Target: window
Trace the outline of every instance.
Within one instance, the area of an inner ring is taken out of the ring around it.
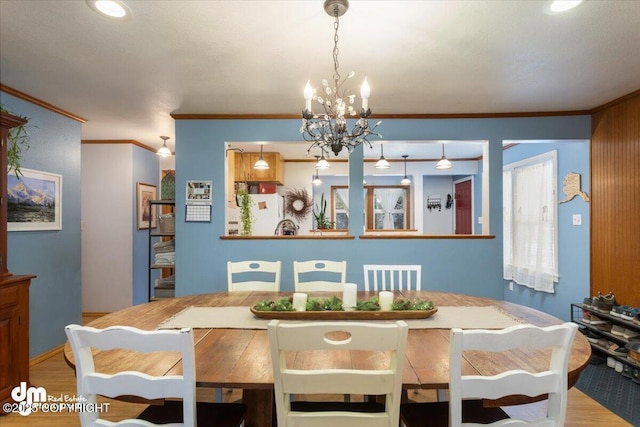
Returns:
[[[372,197],[368,194],[367,198],[366,211],[373,212],[373,218],[367,214],[367,228],[379,230],[386,229],[405,229],[409,228],[406,224],[407,215],[405,215],[405,209],[407,193],[406,188],[400,187],[387,187],[383,188],[375,187],[368,188],[372,193]]]
[[[504,278],[540,291],[554,293],[554,282],[558,282],[557,223],[556,195],[557,181],[557,152],[553,151],[518,162],[503,167],[503,224]]]
[[[365,207],[365,220],[366,228],[372,230],[401,230],[410,229],[410,198],[408,188],[404,186],[372,186],[364,187]],[[349,208],[348,197],[348,186],[332,186],[332,219],[338,229],[347,229],[349,224],[348,217]]]
[[[348,229],[349,225],[349,200],[348,187],[332,187],[332,220],[335,224],[335,229]]]

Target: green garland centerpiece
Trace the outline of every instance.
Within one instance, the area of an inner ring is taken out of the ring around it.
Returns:
[[[335,296],[329,298],[319,299],[316,298],[308,299],[306,305],[306,311],[344,311],[341,299]]]
[[[294,311],[291,297],[282,297],[277,300],[265,300],[256,304],[253,308],[257,311]]]
[[[431,310],[435,307],[432,302],[427,300],[422,300],[418,298],[414,301],[407,298],[400,297],[395,300],[392,304],[391,309],[397,311],[406,310],[410,310],[417,311],[424,310],[426,311]]]
[[[381,309],[378,296],[375,296],[371,298],[371,299],[363,301],[357,301],[356,304],[355,310],[358,311],[378,311]]]
[[[344,311],[341,298],[335,296],[327,298],[308,298],[306,305],[306,311],[310,312],[327,311]],[[431,301],[418,298],[414,300],[408,298],[400,297],[392,302],[391,311],[428,311],[434,309],[434,305]],[[289,296],[285,296],[275,300],[265,300],[254,305],[254,310],[259,311],[295,311],[292,302],[293,298]],[[357,301],[355,311],[380,311],[379,296],[375,296],[367,300]]]

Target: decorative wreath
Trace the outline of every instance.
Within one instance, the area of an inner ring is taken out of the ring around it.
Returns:
[[[307,190],[303,188],[304,189],[289,189],[285,195],[285,212],[297,220],[300,221],[304,220],[312,210],[312,201],[308,194]]]

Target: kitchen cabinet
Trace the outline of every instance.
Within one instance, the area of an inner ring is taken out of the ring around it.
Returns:
[[[269,165],[269,169],[264,170],[254,169],[253,166],[260,156],[259,152],[247,152],[240,154],[236,153],[234,161],[234,181],[239,182],[268,182],[282,185],[284,181],[284,162],[280,153],[276,152],[262,152],[263,158]]]

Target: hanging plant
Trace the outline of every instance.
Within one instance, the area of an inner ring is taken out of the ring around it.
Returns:
[[[285,196],[285,212],[294,218],[298,221],[301,221],[305,219],[311,211],[312,207],[312,203],[310,198],[306,189],[292,189],[288,190]]]
[[[252,227],[253,217],[251,209],[253,202],[249,193],[245,190],[240,190],[238,194],[240,201],[239,205],[240,209],[240,214],[242,225],[242,230],[241,234],[245,236],[251,235],[251,231]]]
[[[26,126],[30,119],[22,116],[17,116],[28,122],[15,127],[14,127],[9,130],[8,137],[7,158],[8,168],[7,173],[11,173],[13,171],[17,177],[21,176],[22,174],[20,170],[22,156],[24,152],[28,151],[30,147],[29,143],[30,137]],[[0,111],[5,113],[16,115],[4,107],[4,105],[0,105]]]

